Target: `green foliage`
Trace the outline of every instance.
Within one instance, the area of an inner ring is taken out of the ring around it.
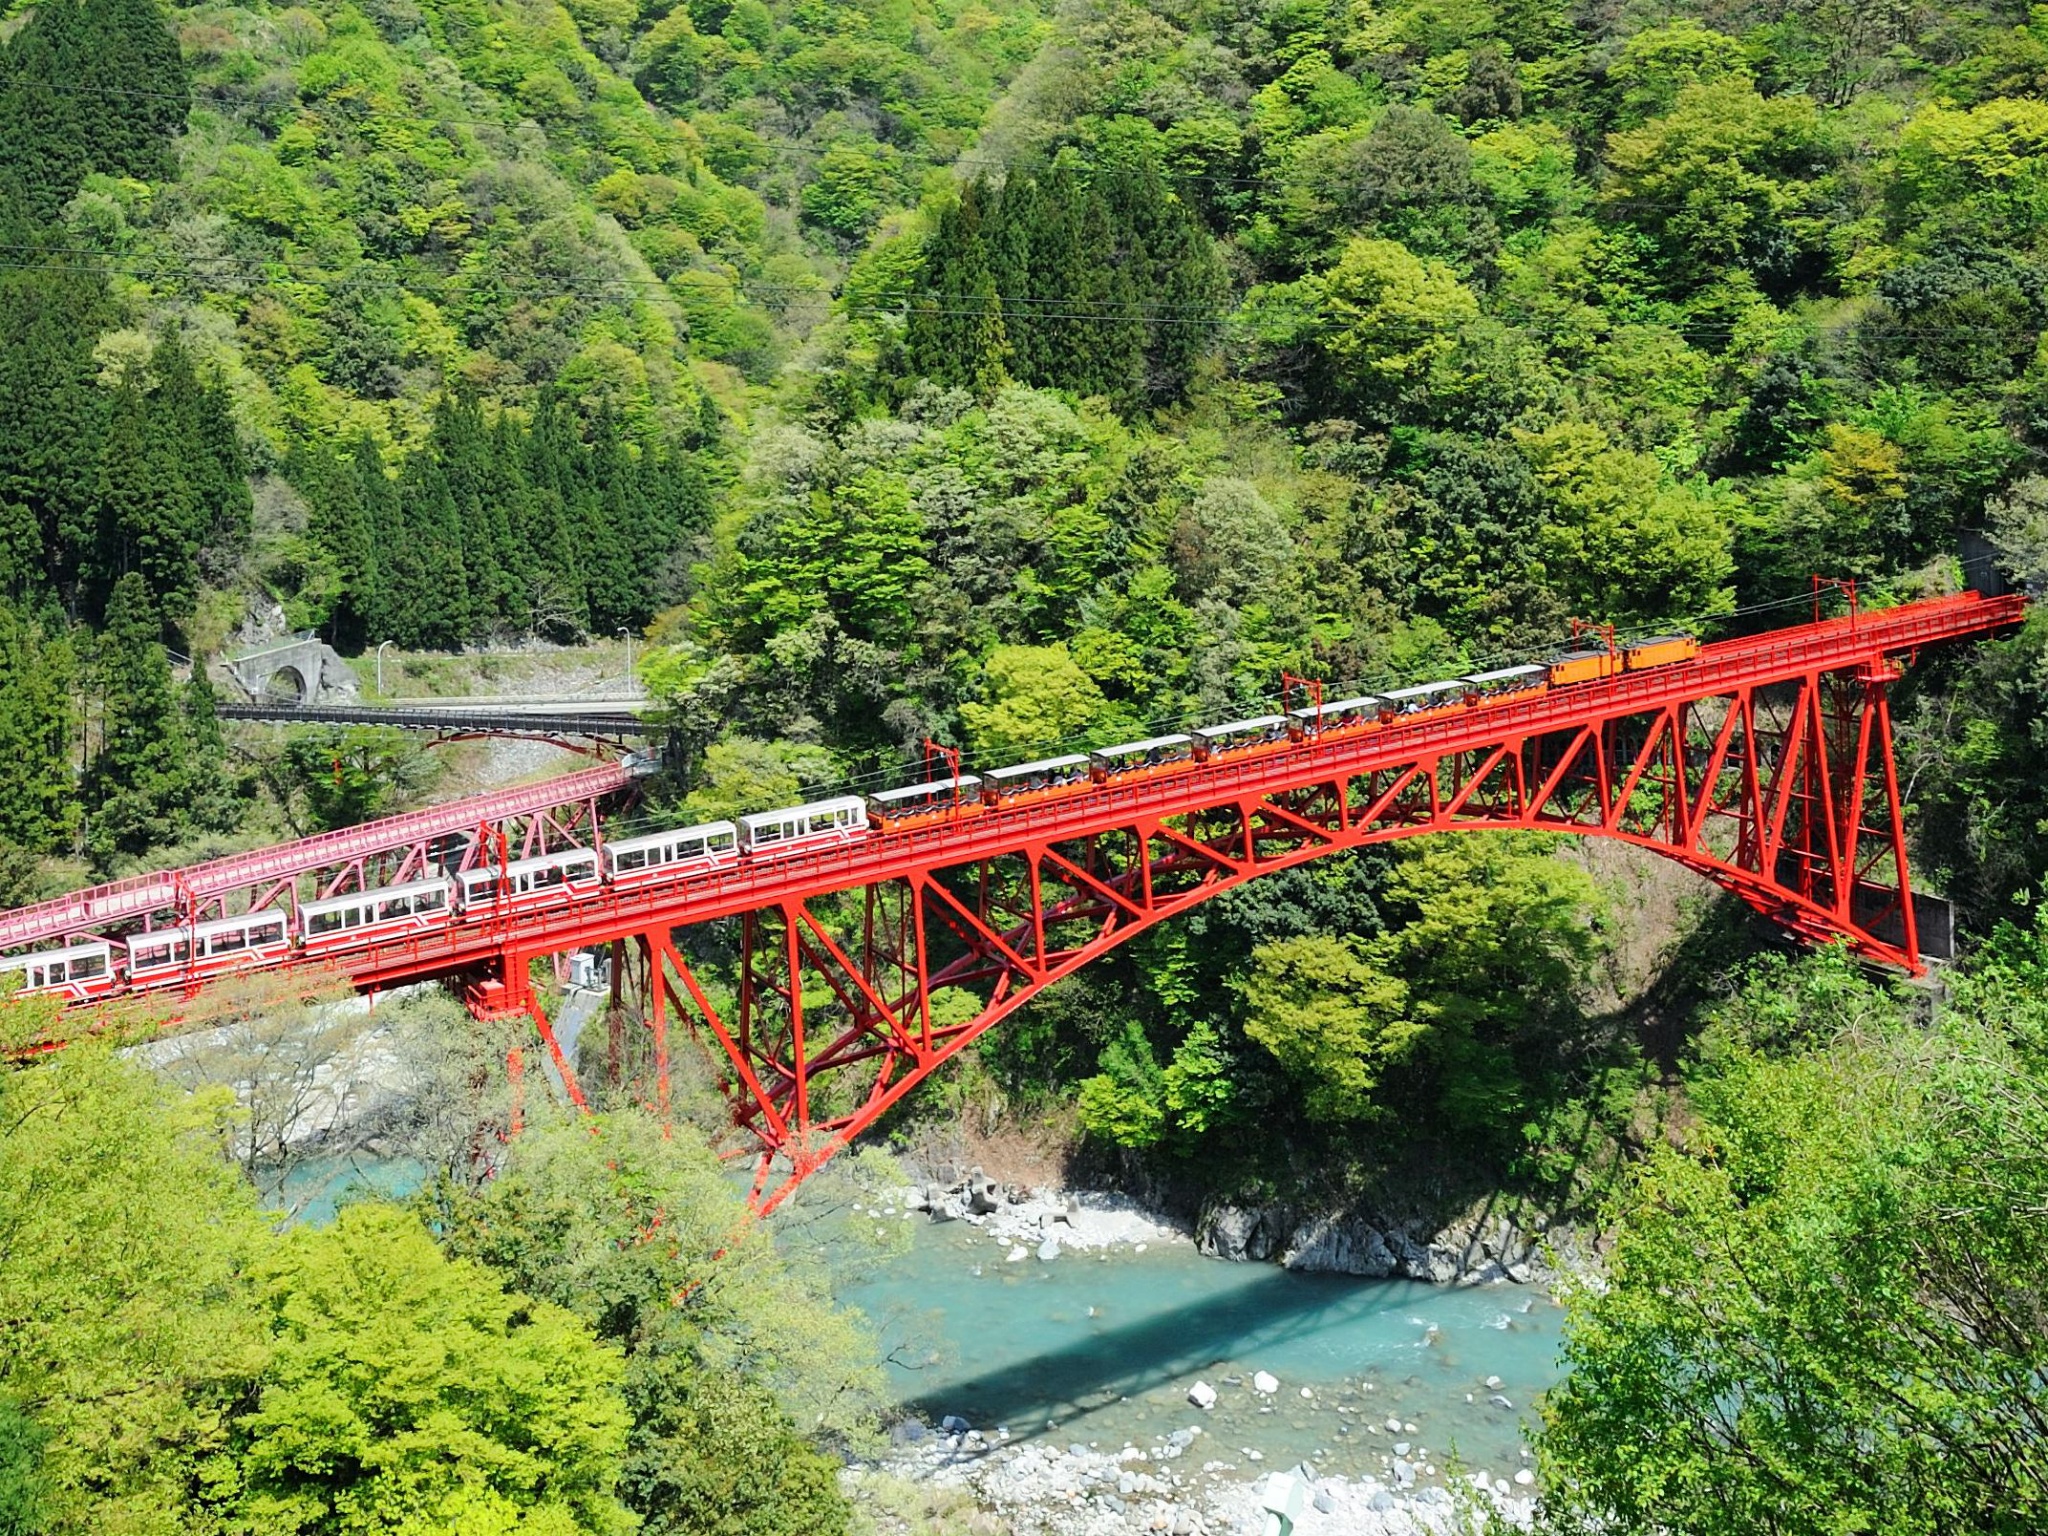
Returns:
[[[0,1400],[29,1416],[42,1443],[37,1477],[45,1536],[77,1532],[178,1533],[209,1528],[195,1499],[229,1445],[230,1422],[266,1355],[262,1327],[240,1292],[241,1277],[268,1237],[253,1196],[217,1151],[223,1103],[212,1099],[183,1101],[104,1044],[81,1040],[41,1065],[0,1071],[0,1335]]]
[[[1433,1116],[1470,1134],[1498,1136],[1511,1131],[1519,1109],[1547,1090],[1544,1080],[1567,1054],[1565,1034],[1580,1021],[1573,1005],[1589,983],[1602,904],[1589,876],[1549,854],[1541,839],[1492,836],[1431,838],[1403,850],[1380,894],[1393,923],[1368,941],[1309,933],[1259,944],[1241,980],[1245,1034],[1272,1054],[1296,1081],[1312,1117],[1328,1121],[1369,1118],[1402,1100],[1425,1102]]]
[[[398,1209],[368,1206],[345,1209],[328,1229],[296,1228],[252,1269],[255,1303],[271,1332],[271,1348],[256,1406],[234,1424],[241,1517],[264,1531],[331,1532],[444,1528],[606,1533],[631,1531],[635,1523],[613,1496],[629,1422],[617,1391],[623,1363],[565,1309],[504,1290],[499,1278],[473,1264],[445,1257],[415,1217]]]
[[[451,1248],[502,1267],[523,1288],[571,1308],[627,1353],[625,1392],[633,1416],[621,1493],[652,1530],[719,1536],[811,1533],[843,1526],[845,1510],[832,1465],[797,1432],[864,1436],[879,1405],[881,1384],[873,1346],[858,1318],[833,1310],[823,1277],[783,1259],[762,1227],[749,1220],[711,1151],[686,1137],[669,1138],[651,1118],[622,1112],[584,1124],[528,1132],[481,1201],[446,1212]]]
[[[1407,1016],[1408,990],[1398,978],[1381,973],[1365,961],[1351,943],[1336,937],[1306,935],[1262,944],[1254,951],[1252,968],[1243,981],[1246,1035],[1269,1051],[1300,1083],[1310,1115],[1323,1120],[1366,1119],[1375,1112],[1374,1094],[1386,1069],[1406,1058],[1427,1026]]]
[[[1929,1029],[1915,1023],[1834,956],[1755,973],[1710,1035],[1691,1087],[1701,1120],[1683,1147],[1655,1147],[1610,1213],[1616,1236],[1601,1284],[1571,1291],[1566,1382],[1549,1397],[1543,1441],[1553,1528],[1628,1531],[1844,1530],[1923,1532],[1955,1527],[2016,1532],[2037,1527],[2047,1506],[2038,1382],[2043,1368],[2040,1275],[2048,1234],[2041,1217],[2048,1113],[2039,1090],[2048,963],[2043,933],[2006,931],[1961,979]],[[1784,1055],[1788,1020],[1813,1048]]]
[[[1077,666],[1065,645],[1044,646],[998,646],[983,665],[986,703],[964,702],[960,710],[980,760],[994,764],[1072,751],[1107,714],[1107,703],[1096,683]]]
[[[276,757],[263,765],[261,772],[274,798],[294,825],[306,833],[352,826],[393,812],[426,785],[433,769],[428,752],[412,735],[394,728],[348,727],[344,728],[294,730]]]
[[[37,1536],[44,1524],[40,1469],[45,1440],[42,1432],[12,1399],[0,1399],[0,1536]]]
[[[831,760],[821,749],[765,742],[743,737],[733,737],[711,744],[705,754],[701,781],[683,801],[678,814],[689,824],[724,819],[802,802],[807,798],[806,789],[823,781],[830,774]]]
[[[1128,1148],[1142,1148],[1155,1144],[1167,1128],[1166,1080],[1141,1027],[1131,1020],[1122,1035],[1108,1043],[1099,1057],[1100,1072],[1080,1083],[1077,1105],[1082,1125],[1091,1134]]]

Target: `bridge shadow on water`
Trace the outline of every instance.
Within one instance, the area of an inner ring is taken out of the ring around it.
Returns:
[[[1006,1310],[1019,1318],[1016,1331],[986,1328],[988,1364],[972,1374],[934,1365],[932,1385],[906,1393],[906,1404],[932,1419],[957,1413],[979,1428],[1009,1427],[1013,1442],[1044,1435],[1074,1416],[1229,1364],[1248,1374],[1262,1358],[1294,1345],[1293,1358],[1318,1335],[1355,1329],[1371,1317],[1401,1310],[1404,1301],[1425,1307],[1427,1287],[1401,1282],[1366,1282],[1346,1277],[1300,1275],[1259,1264],[1226,1291],[1195,1298],[1121,1323],[1045,1311],[1049,1297],[1035,1306],[1028,1277],[1001,1286]],[[1085,1335],[1032,1353],[1016,1348],[1019,1333],[1087,1328]],[[1325,1381],[1390,1361],[1341,1357],[1334,1337],[1328,1363],[1315,1374]],[[892,1336],[930,1334],[913,1306],[876,1318]],[[1183,1419],[1187,1411],[1176,1396],[1172,1404]],[[972,1355],[960,1364],[972,1371]]]

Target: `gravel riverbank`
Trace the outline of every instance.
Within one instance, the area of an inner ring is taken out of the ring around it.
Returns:
[[[1250,1463],[1240,1448],[1215,1445],[1199,1424],[1190,1424],[1149,1445],[1107,1449],[1085,1444],[1013,1443],[1002,1429],[923,1436],[922,1443],[904,1444],[882,1462],[847,1469],[850,1483],[874,1473],[962,1488],[1021,1536],[1255,1536],[1263,1527],[1271,1476]],[[1387,1477],[1323,1477],[1306,1465],[1287,1470],[1302,1482],[1306,1499],[1294,1527],[1297,1536],[1440,1536],[1479,1528],[1483,1516],[1497,1513],[1518,1530],[1531,1525],[1534,1508],[1533,1478],[1526,1468],[1516,1471],[1519,1482],[1490,1471],[1476,1471],[1416,1489],[1412,1470]]]
[[[1518,1529],[1531,1524],[1535,1493],[1531,1452],[1496,1440],[1492,1467],[1461,1463],[1450,1449],[1466,1420],[1439,1413],[1391,1414],[1387,1392],[1362,1376],[1312,1387],[1251,1368],[1255,1361],[1170,1388],[1180,1411],[1154,1409],[1166,1422],[1121,1444],[1067,1438],[1083,1424],[968,1424],[943,1397],[928,1399],[936,1426],[910,1419],[897,1426],[889,1454],[846,1472],[852,1484],[876,1475],[957,1490],[1020,1536],[1250,1536],[1263,1530],[1270,1481],[1285,1456],[1260,1429],[1294,1419],[1328,1423],[1323,1442],[1345,1435],[1349,1477],[1304,1464],[1285,1469],[1301,1480],[1306,1502],[1294,1526],[1297,1536],[1447,1536],[1497,1514]],[[1201,1235],[1121,1194],[999,1185],[975,1169],[945,1180],[918,1183],[889,1197],[888,1206],[902,1216],[976,1228],[988,1243],[987,1265],[1023,1275],[1072,1255],[1103,1259],[1164,1247],[1219,1258],[1206,1221]],[[1531,1248],[1499,1228],[1476,1223],[1457,1234],[1459,1265],[1437,1283],[1499,1293],[1507,1310],[1527,1311],[1507,1298],[1537,1293]],[[1512,1409],[1499,1381],[1475,1362],[1460,1415]],[[1427,1234],[1414,1251],[1442,1263],[1448,1243],[1428,1245]],[[1375,1243],[1356,1244],[1384,1277]],[[1317,1257],[1337,1257],[1327,1236]],[[1290,1268],[1338,1269],[1311,1261]]]

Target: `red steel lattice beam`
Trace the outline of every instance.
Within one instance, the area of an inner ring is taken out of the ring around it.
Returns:
[[[720,1061],[739,1153],[757,1158],[756,1201],[765,1210],[958,1051],[1045,988],[1150,928],[1248,880],[1343,850],[1429,833],[1519,829],[1607,837],[1651,850],[1698,871],[1806,941],[1843,940],[1865,957],[1917,971],[1920,962],[1887,697],[1899,658],[1925,645],[1989,634],[2020,621],[2022,601],[1966,595],[1711,644],[1692,661],[1259,752],[693,874],[670,884],[593,892],[553,908],[454,924],[348,955],[342,962],[363,989],[461,975],[490,1009],[538,1013],[527,978],[533,959],[596,945],[639,956],[659,1106],[669,1105],[669,1022],[680,1019]],[[598,838],[595,780],[583,775],[574,795],[538,787],[521,804],[524,847],[553,836]],[[412,826],[400,837],[359,828],[323,867],[345,880],[423,857],[424,837]],[[307,854],[249,855],[251,880],[290,880]],[[156,879],[221,889],[214,867]],[[543,1025],[542,1044],[566,1067]]]

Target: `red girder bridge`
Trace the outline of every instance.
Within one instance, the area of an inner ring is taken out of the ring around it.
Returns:
[[[448,927],[329,958],[363,991],[435,978],[459,982],[478,1013],[529,1013],[574,1100],[585,1099],[530,982],[536,962],[592,947],[611,951],[610,1071],[664,1114],[670,1105],[670,1026],[679,1020],[718,1062],[734,1134],[729,1153],[756,1158],[755,1205],[765,1212],[946,1060],[1053,983],[1157,924],[1243,882],[1342,850],[1435,832],[1523,829],[1608,837],[1678,860],[1806,942],[1845,941],[1858,955],[1916,973],[1923,969],[1886,692],[1920,647],[1996,634],[2022,621],[2023,599],[1965,594],[1710,643],[1691,661],[998,808],[586,897],[511,917],[459,915]],[[170,921],[185,922],[415,877],[435,861],[468,864],[603,839],[603,802],[630,783],[625,770],[607,767],[223,861],[79,893],[0,917],[0,950]]]

